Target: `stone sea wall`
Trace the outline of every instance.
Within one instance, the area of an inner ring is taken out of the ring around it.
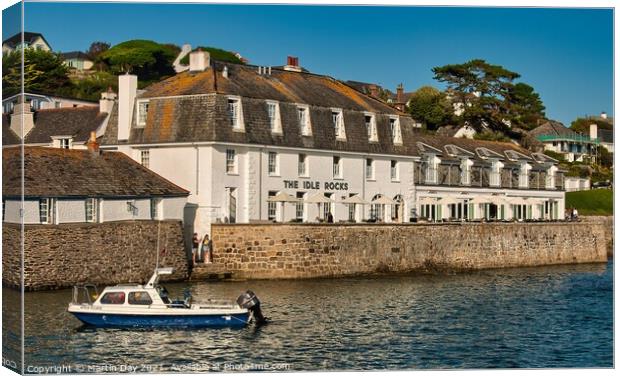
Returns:
[[[212,236],[214,248],[214,266],[232,272],[234,278],[284,278],[333,277],[362,274],[390,272],[464,270],[577,263],[604,262],[608,259],[604,225],[598,222],[582,222],[578,223],[509,223],[417,224],[390,225],[386,224],[216,224],[212,226]]]
[[[607,246],[608,254],[609,258],[613,256],[614,231],[613,227],[614,223],[613,216],[582,216],[581,219],[584,222],[601,224],[604,228],[605,232],[605,238]]]
[[[133,282],[145,282],[151,275],[156,264],[158,224],[156,221],[121,221],[95,224],[27,225],[25,229],[25,264],[24,271],[25,287],[28,291],[72,286],[79,283],[111,284]],[[188,278],[188,264],[184,246],[181,221],[162,221],[159,230],[160,267],[173,266],[176,272],[166,280],[182,280]],[[19,286],[20,276],[20,226],[4,223],[2,236],[3,250],[3,285],[15,287]]]

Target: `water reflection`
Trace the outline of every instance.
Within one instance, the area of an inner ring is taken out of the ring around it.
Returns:
[[[65,364],[80,365],[142,366],[136,371],[195,371],[222,370],[222,364],[248,366],[288,363],[291,370],[343,369],[348,370],[378,369],[524,367],[612,367],[612,264],[599,264],[495,270],[453,275],[411,275],[295,281],[260,281],[213,283],[169,284],[171,296],[182,295],[183,288],[190,288],[195,297],[233,298],[246,289],[252,288],[261,298],[264,313],[273,319],[270,324],[259,328],[183,330],[126,330],[85,328],[65,311],[71,296],[70,290],[26,294],[26,364]],[[3,333],[6,354],[16,350],[6,345],[14,339],[15,325],[8,325]],[[4,303],[20,299],[16,291],[4,289]],[[104,368],[84,371],[109,371]]]

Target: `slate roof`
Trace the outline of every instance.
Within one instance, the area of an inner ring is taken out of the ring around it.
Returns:
[[[100,126],[107,116],[107,113],[100,113],[98,107],[84,106],[84,107],[49,109],[38,110],[34,114],[34,128],[26,135],[25,144],[30,144],[51,143],[51,136],[72,136],[75,143],[84,143],[88,140],[91,131],[95,131]],[[10,138],[9,132],[16,136],[10,129],[4,130],[10,126],[10,116],[6,116],[6,121],[3,117],[3,145],[19,144],[19,137],[17,140]]]
[[[257,68],[249,66],[215,62],[215,69],[209,68],[203,72],[185,72],[151,85],[138,95],[138,99],[149,99],[148,113],[145,126],[136,127],[135,114],[127,143],[132,145],[165,143],[220,142],[276,146],[391,155],[418,156],[424,154],[417,146],[419,140],[439,149],[447,156],[444,145],[453,144],[475,154],[478,147],[485,147],[506,157],[503,151],[512,150],[528,155],[528,151],[514,144],[508,143],[461,139],[424,134],[414,127],[414,121],[410,116],[343,83],[330,77],[306,73],[283,71],[272,69],[272,75],[259,74]],[[234,131],[229,124],[227,108],[229,95],[241,97],[244,132]],[[279,102],[282,134],[276,134],[271,131],[265,100],[275,100]],[[102,145],[117,145],[118,115],[116,105],[112,112],[104,135],[101,140]],[[301,134],[298,116],[298,104],[309,105],[312,135],[306,136]],[[331,117],[332,108],[342,108],[346,141],[337,140]],[[378,142],[369,142],[365,121],[365,112],[375,113]],[[399,116],[402,139],[402,145],[393,144],[390,127],[391,116]],[[225,64],[228,68],[229,76],[225,79],[221,73]]]
[[[18,135],[10,129],[10,115],[6,114],[2,114],[2,145],[15,145],[20,144],[20,139]]]
[[[529,133],[535,137],[540,136],[569,136],[569,137],[579,135],[572,130],[566,127],[562,123],[555,121],[551,120],[547,122],[529,132]]]
[[[31,32],[24,32],[24,43],[30,44],[38,37],[42,38],[45,42],[51,49],[51,46],[44,37],[41,33]],[[3,45],[6,44],[12,48],[21,43],[21,33],[18,33],[3,41]]]
[[[115,197],[120,198],[166,196],[187,196],[189,192],[144,167],[121,152],[109,152],[93,153],[88,150],[64,149],[28,146],[24,148],[25,179],[25,197]],[[19,196],[21,191],[20,148],[5,148],[3,152],[3,196]]]

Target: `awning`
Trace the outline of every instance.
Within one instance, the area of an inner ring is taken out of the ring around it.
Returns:
[[[324,196],[324,194],[319,192],[305,200],[303,201],[306,203],[315,203],[319,204],[324,203],[333,203],[334,201]]]
[[[353,204],[368,205],[369,203],[361,198],[359,195],[352,195],[354,196],[350,196],[341,201],[341,203],[346,204]]]
[[[390,199],[385,196],[381,195],[380,197],[371,201],[372,204],[389,205],[393,205],[397,204],[396,202]]]
[[[268,197],[267,202],[299,202],[300,200],[284,192],[280,192],[273,196]]]

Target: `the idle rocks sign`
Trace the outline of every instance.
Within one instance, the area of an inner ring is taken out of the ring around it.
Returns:
[[[342,190],[344,191],[348,190],[348,182],[339,182],[327,181],[322,184],[318,181],[308,181],[288,180],[284,180],[284,188],[293,189],[320,190],[318,189],[329,190],[327,191],[334,190],[338,191]]]

